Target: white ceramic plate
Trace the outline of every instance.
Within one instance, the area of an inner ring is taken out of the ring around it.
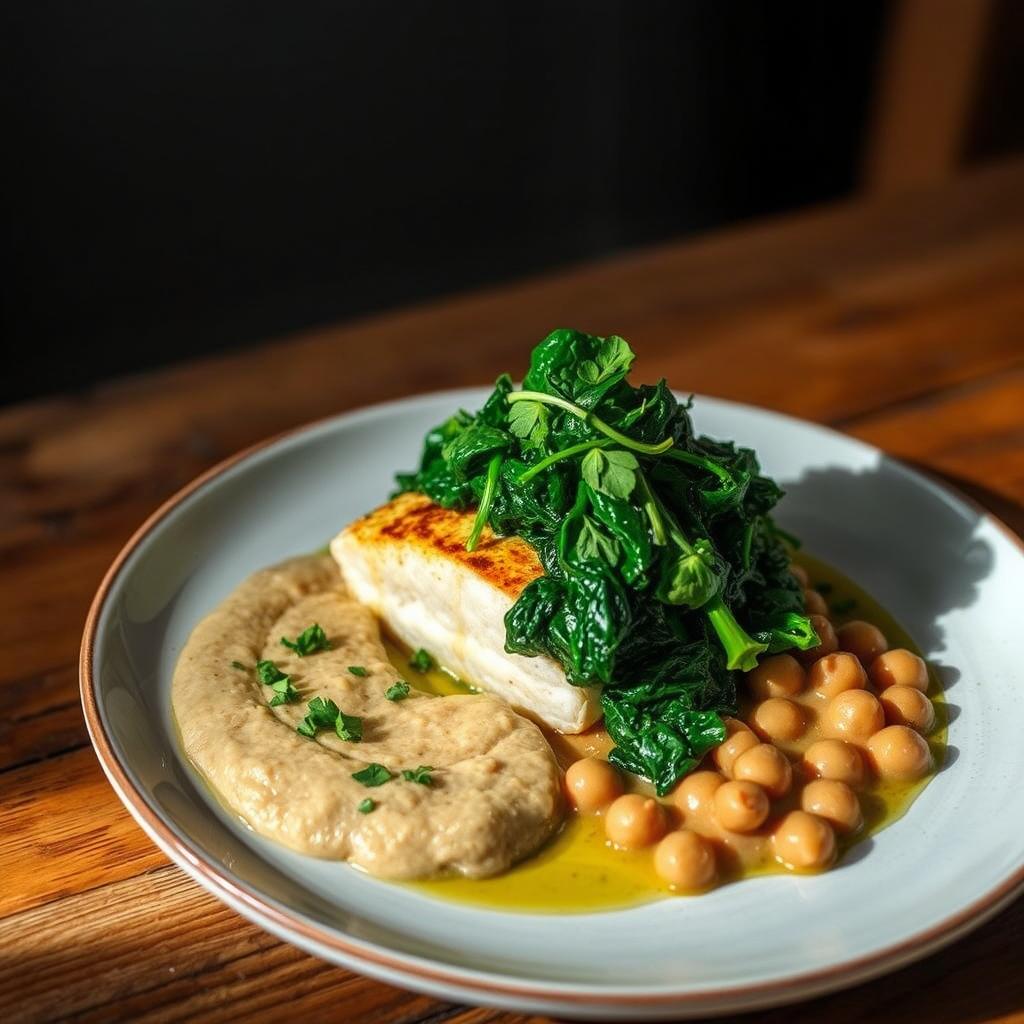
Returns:
[[[807,550],[831,563],[870,591],[907,627],[941,674],[953,709],[948,763],[903,819],[865,843],[837,869],[820,877],[767,876],[724,887],[698,898],[662,900],[630,910],[578,915],[507,914],[450,904],[360,874],[345,865],[299,856],[253,834],[216,804],[180,755],[170,714],[169,686],[175,661],[193,625],[253,569],[319,547],[346,522],[387,498],[394,470],[414,467],[424,431],[458,406],[478,408],[485,390],[436,394],[363,410],[310,426],[227,461],[170,500],[132,538],[101,585],[87,624],[81,663],[83,700],[92,739],[111,784],[144,830],[185,871],[242,915],[317,956],[389,982],[450,999],[574,1017],[635,1020],[701,1015],[787,1002],[845,986],[906,964],[969,931],[1012,899],[1024,883],[1024,726],[1020,672],[1024,552],[1019,541],[992,518],[942,487],[865,445],[819,427],[766,411],[699,397],[693,412],[698,430],[756,447],[766,471],[787,486],[779,521],[804,539]]]

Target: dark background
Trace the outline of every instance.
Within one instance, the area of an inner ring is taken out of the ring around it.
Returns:
[[[558,3],[331,0],[286,4],[124,0],[42,2],[11,5],[3,11],[6,160],[3,323],[8,372],[0,376],[0,401],[86,386],[97,379],[271,337],[279,333],[847,194],[857,185],[887,13],[883,2],[783,3],[706,0],[576,0]],[[1021,120],[1007,117],[979,123],[977,150],[998,150]],[[995,76],[996,100],[1008,88]]]

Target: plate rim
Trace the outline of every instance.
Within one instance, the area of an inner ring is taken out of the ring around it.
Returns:
[[[331,424],[387,414],[390,410],[426,399],[463,398],[486,387],[481,385],[419,393],[325,416],[279,432],[242,449],[212,465],[163,501],[128,538],[103,576],[87,613],[79,658],[79,685],[84,717],[93,748],[111,787],[142,830],[177,866],[228,906],[249,908],[261,928],[272,922],[279,934],[298,936],[307,948],[321,946],[379,975],[380,970],[393,971],[402,979],[478,994],[491,1000],[512,997],[570,1008],[598,1002],[617,1009],[687,1007],[711,1013],[715,1002],[748,1009],[820,995],[908,965],[965,936],[1005,907],[1024,890],[1024,866],[974,901],[920,932],[883,948],[835,964],[776,979],[715,989],[686,989],[645,993],[597,989],[524,979],[502,981],[475,969],[451,967],[411,954],[398,953],[348,938],[343,933],[310,921],[276,903],[223,870],[209,858],[198,844],[180,839],[139,790],[119,758],[99,712],[94,656],[99,622],[115,582],[136,550],[183,502],[237,466],[276,445]],[[993,527],[1024,555],[1024,539],[972,497],[927,470],[918,469],[870,444],[823,424],[764,407],[709,395],[696,395],[719,404],[771,415],[798,426],[826,433],[890,460],[922,485],[964,505]]]

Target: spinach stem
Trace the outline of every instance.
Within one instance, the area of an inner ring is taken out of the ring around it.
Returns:
[[[650,522],[655,546],[665,546],[667,542],[667,532],[658,501],[650,486],[645,473],[637,470],[637,478],[643,495],[642,500],[642,506]]]
[[[611,441],[603,439],[597,439],[580,443],[552,453],[525,471],[515,479],[518,484],[524,484],[557,462],[585,452],[595,448],[604,448],[610,446]]]
[[[747,634],[719,595],[706,604],[703,608],[722,645],[727,657],[727,668],[731,670],[749,671],[756,667],[758,656],[766,651],[769,645],[755,640]]]
[[[715,461],[678,448],[665,452],[668,456],[678,461],[701,468],[719,477],[723,482],[734,486],[735,482],[731,473],[723,466]]]
[[[746,526],[744,531],[742,553],[742,563],[745,571],[749,571],[751,566],[751,559],[752,545],[754,536],[756,521],[752,520]]]
[[[756,667],[758,656],[766,651],[769,645],[755,640],[744,630],[719,594],[701,607],[718,636],[727,657],[727,668],[748,671]],[[638,478],[644,493],[644,506],[651,521],[657,544],[658,528],[655,523],[659,523],[663,536],[666,529],[671,540],[689,555],[694,550],[674,517],[662,505],[643,473],[639,471]]]
[[[503,457],[499,454],[492,457],[488,465],[487,474],[484,488],[478,508],[472,530],[466,542],[466,550],[471,552],[475,550],[484,527],[488,520],[490,509],[496,489]]]
[[[664,453],[674,446],[674,441],[669,437],[655,444],[634,440],[606,423],[593,413],[567,400],[542,392],[530,391],[511,392],[506,399],[510,404],[519,401],[535,401],[560,408],[585,422],[594,429],[629,449],[645,454],[655,455]]]

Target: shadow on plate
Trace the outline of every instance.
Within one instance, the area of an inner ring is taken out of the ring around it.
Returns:
[[[970,607],[977,601],[980,583],[991,573],[995,556],[989,543],[977,534],[984,517],[980,510],[950,503],[945,496],[908,477],[900,464],[884,456],[873,466],[857,472],[837,467],[811,470],[795,481],[782,481],[786,494],[779,508],[779,519],[786,528],[802,538],[808,552],[837,567],[872,594],[907,628],[940,676],[946,691],[958,681],[959,671],[940,657],[946,648],[942,617],[955,609]]]

